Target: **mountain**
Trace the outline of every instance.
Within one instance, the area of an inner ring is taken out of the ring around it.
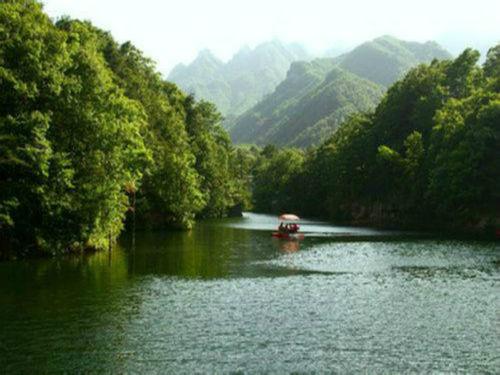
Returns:
[[[383,36],[362,44],[351,51],[337,58],[340,67],[353,73],[359,76],[383,85],[387,87],[403,76],[408,70],[421,63],[427,63],[435,59],[448,59],[452,57],[450,53],[445,50],[435,42],[429,42],[423,43],[403,41],[390,36]]]
[[[225,63],[218,59],[208,50],[201,51],[195,60],[190,65],[178,64],[169,75],[167,79],[177,84],[186,91],[194,94],[199,99],[204,99],[215,103],[223,115],[230,118],[237,116],[253,106],[267,94],[271,93],[274,89],[285,77],[291,63],[298,60],[305,60],[309,57],[306,52],[299,44],[284,44],[278,41],[262,43],[252,50],[246,46],[233,56],[231,60]]]
[[[442,59],[452,56],[434,42],[420,43],[402,41],[392,37],[384,36],[358,46],[350,52],[334,58],[315,59],[309,62],[296,62],[292,64],[284,81],[278,85],[274,92],[236,119],[229,127],[232,139],[237,143],[246,143],[286,145],[305,147],[319,143],[331,134],[346,117],[355,112],[370,110],[377,105],[387,87],[401,77],[412,67],[421,63],[430,61],[435,58]]]
[[[220,111],[225,112],[230,106],[230,99],[227,94],[231,90],[222,73],[225,64],[217,58],[208,50],[203,50],[198,55],[196,59],[188,66],[181,64],[177,65],[171,72],[168,79],[176,83],[186,91],[190,93],[194,93],[197,99],[204,99],[216,103]]]
[[[248,143],[286,145],[305,147],[319,142],[332,132],[350,113],[371,109],[377,104],[384,91],[383,87],[336,67],[333,60],[319,59],[308,63],[304,62],[293,63],[287,77],[276,89],[273,93],[239,118],[231,132],[232,139],[240,143]]]

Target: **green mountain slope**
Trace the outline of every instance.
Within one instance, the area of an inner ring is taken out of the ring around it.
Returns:
[[[448,59],[453,56],[434,42],[429,42],[423,43],[402,41],[390,36],[384,36],[362,44],[352,51],[337,58],[340,67],[369,80],[386,86],[390,85],[400,78],[413,67],[421,63],[427,63],[435,59]]]
[[[325,59],[306,63],[302,62],[293,64],[287,76],[286,80],[279,85],[273,94],[267,97],[252,109],[239,118],[231,133],[233,140],[242,143],[289,145],[305,147],[318,142],[338,126],[345,118],[349,114],[356,111],[364,111],[374,107],[384,92],[383,88],[373,83],[358,77],[333,65],[333,61]]]
[[[259,103],[232,122],[229,127],[233,141],[240,143],[291,145],[305,147],[319,143],[331,134],[336,128],[350,113],[373,109],[380,99],[385,89],[412,67],[422,62],[450,57],[451,56],[434,42],[421,43],[401,41],[392,37],[385,36],[363,44],[348,53],[333,59],[317,59],[310,62],[297,62],[292,64],[286,78],[273,93],[267,96]]]
[[[295,212],[302,216],[320,217],[348,224],[437,231],[479,235],[491,238],[498,237],[500,214],[498,207],[500,187],[500,159],[498,155],[500,147],[500,43],[489,50],[482,68],[478,63],[480,53],[468,48],[454,60],[436,61],[413,68],[405,76],[390,87],[373,113],[356,115],[343,123],[333,135],[312,152],[305,153],[292,149],[264,148],[253,171],[254,206],[262,212]]]
[[[213,55],[209,50],[203,50],[198,55],[196,59],[188,66],[181,64],[177,65],[171,72],[169,76],[170,81],[178,83],[183,82],[178,85],[188,92],[194,93],[197,98],[202,98],[215,103],[221,111],[227,110],[231,104],[227,94],[230,88],[221,72],[225,64]]]
[[[174,82],[187,91],[195,94],[198,99],[204,99],[215,103],[220,111],[227,117],[237,116],[253,106],[267,94],[271,93],[274,89],[285,77],[290,64],[294,61],[307,59],[307,54],[303,48],[295,44],[282,44],[278,40],[261,44],[254,49],[243,48],[226,64],[214,57],[212,53],[206,50],[201,52],[195,60],[188,66],[181,64],[176,66],[169,75],[168,80]]]

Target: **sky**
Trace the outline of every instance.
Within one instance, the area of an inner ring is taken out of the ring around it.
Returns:
[[[178,63],[190,63],[202,49],[209,49],[221,59],[227,60],[244,45],[252,47],[262,42],[276,39],[286,42],[299,42],[317,56],[329,49],[343,49],[383,35],[392,35],[401,39],[417,41],[437,40],[455,54],[467,46],[484,49],[500,41],[500,0],[379,0],[375,1],[361,0],[185,0],[42,0],[46,12],[54,19],[66,15],[75,18],[89,20],[95,25],[110,32],[119,43],[130,41],[156,62],[159,71],[166,75]]]

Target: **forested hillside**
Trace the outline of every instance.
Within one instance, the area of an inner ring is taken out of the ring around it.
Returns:
[[[232,137],[236,142],[262,144],[289,145],[305,147],[313,144],[317,144],[331,133],[350,113],[372,109],[377,104],[383,93],[383,89],[377,85],[331,65],[331,61],[325,60],[316,60],[310,63],[301,62],[293,64],[284,82],[279,85],[273,94],[267,97],[252,109],[240,117],[231,132]]]
[[[421,63],[429,63],[434,59],[447,59],[451,58],[451,54],[434,42],[421,43],[404,41],[390,36],[383,36],[362,44],[351,51],[350,52],[336,58],[336,60],[340,67],[359,76],[374,82],[388,87],[398,79],[402,78],[404,74],[412,68]]]
[[[236,141],[301,146],[322,145],[308,150],[267,148],[233,148],[229,136],[221,126],[222,116],[214,105],[183,92],[174,84],[163,80],[152,62],[130,43],[118,44],[110,34],[86,22],[64,18],[53,23],[36,0],[8,0],[0,3],[0,254],[54,254],[71,251],[106,248],[115,241],[127,222],[142,227],[191,227],[196,217],[224,217],[233,206],[249,206],[252,192],[256,210],[274,211],[295,210],[303,214],[356,223],[440,227],[449,229],[498,227],[499,200],[500,46],[492,47],[483,66],[478,66],[478,52],[467,50],[454,60],[435,60],[412,69],[384,93],[385,86],[417,62],[447,55],[433,43],[421,44],[402,42],[384,36],[336,59],[324,59],[293,63],[284,81],[260,103],[240,117],[232,133]],[[302,53],[275,43],[249,51],[243,51],[226,66],[206,52],[197,68],[200,78],[210,69],[215,77],[222,71],[238,89],[239,107],[247,98],[245,93],[265,90],[255,77],[266,77],[270,88],[284,66]],[[254,58],[270,70],[255,70]],[[372,71],[359,62],[372,59]],[[376,66],[391,67],[390,71],[378,70]]]
[[[242,49],[229,61],[225,64],[217,58],[208,50],[202,51],[194,61],[187,66],[183,64],[177,65],[169,75],[168,79],[177,84],[188,93],[193,93],[196,98],[206,100],[215,103],[222,114],[230,119],[242,113],[253,106],[267,94],[272,92],[277,85],[284,79],[287,71],[293,61],[304,60],[309,57],[303,48],[295,44],[282,44],[278,40],[261,44],[253,49],[246,47]]]
[[[363,44],[348,53],[333,59],[317,59],[308,63],[302,62],[293,63],[285,79],[272,94],[267,96],[259,103],[235,120],[230,129],[232,139],[238,143],[246,143],[286,145],[303,147],[317,145],[328,137],[349,114],[374,108],[379,101],[386,87],[402,76],[412,67],[424,62],[430,62],[433,58],[442,59],[451,56],[434,42],[425,43],[407,42],[386,36]]]
[[[67,250],[107,247],[120,234],[127,216],[143,226],[191,226],[196,216],[222,217],[229,208],[248,199],[246,180],[238,178],[237,153],[232,149],[228,135],[220,126],[221,116],[212,104],[195,100],[178,89],[174,84],[163,81],[151,61],[130,43],[118,45],[109,34],[94,27],[89,23],[64,18],[55,24],[43,13],[41,4],[33,0],[8,0],[0,4],[0,252],[31,253],[42,252],[54,254]]]
[[[296,211],[303,214],[351,223],[400,227],[470,231],[493,234],[499,224],[500,184],[500,44],[489,50],[485,64],[481,67],[477,65],[479,53],[468,48],[455,60],[436,61],[413,69],[401,80],[391,86],[374,112],[354,115],[348,120],[321,146],[306,153],[298,150],[265,148],[255,169],[254,199],[257,209],[273,212]]]

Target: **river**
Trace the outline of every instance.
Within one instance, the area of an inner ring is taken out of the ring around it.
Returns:
[[[437,372],[498,373],[500,349],[499,326],[500,251],[498,243],[431,239],[403,233],[341,227],[308,221],[302,225],[306,238],[300,242],[271,239],[270,230],[278,224],[275,217],[248,213],[242,218],[202,222],[189,232],[147,232],[124,236],[114,251],[55,259],[33,260],[0,263],[0,373],[108,372],[112,373],[217,373],[242,371],[251,373],[326,372],[406,373]]]

